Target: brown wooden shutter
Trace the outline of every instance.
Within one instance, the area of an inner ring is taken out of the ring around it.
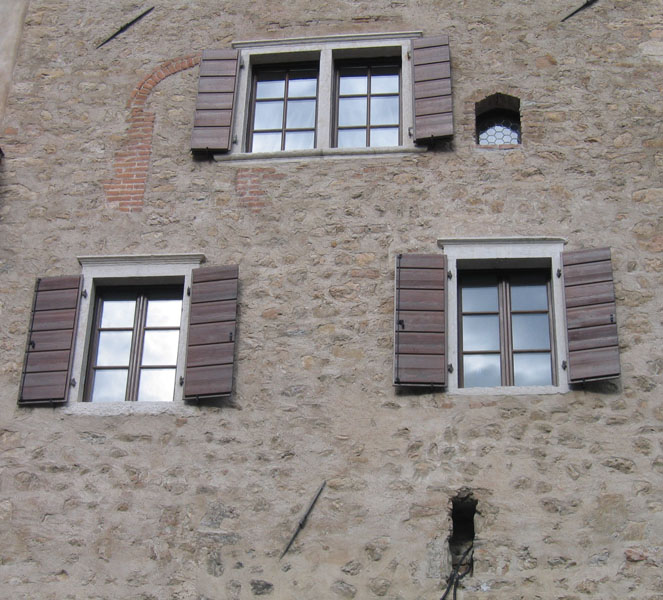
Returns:
[[[447,35],[416,39],[412,43],[412,50],[415,124],[414,133],[414,143],[419,144],[427,144],[439,138],[453,136],[453,121],[449,45]]]
[[[225,397],[232,393],[238,283],[238,265],[200,268],[192,270],[191,302],[190,310],[184,394],[185,400],[194,401],[199,399]]]
[[[81,294],[81,277],[77,276],[38,278],[36,285],[21,386],[18,405],[50,405],[67,401],[79,303]]]
[[[620,376],[620,366],[618,336],[616,320],[616,309],[610,248],[604,248],[562,253],[569,357],[568,364],[569,383],[615,378]]]
[[[231,147],[232,124],[238,66],[238,51],[233,49],[223,49],[219,50],[204,50],[200,64],[199,85],[191,144],[191,151],[196,152],[228,152]]]
[[[447,370],[446,357],[446,256],[439,254],[404,254],[398,256],[396,261],[395,320],[395,348],[394,381],[395,385],[410,386],[414,385],[445,386]]]

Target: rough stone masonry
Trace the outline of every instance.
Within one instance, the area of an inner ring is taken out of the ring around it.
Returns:
[[[663,330],[663,2],[601,1],[560,23],[582,0],[449,2],[378,0],[370,2],[265,2],[159,0],[155,2],[32,0],[27,9],[1,133],[0,204],[0,597],[18,599],[343,599],[433,600],[442,596],[450,571],[451,500],[462,491],[476,500],[473,572],[461,581],[459,598],[480,600],[618,598],[663,600],[663,356],[660,349]],[[620,339],[621,378],[572,388],[568,393],[471,395],[434,390],[400,391],[392,385],[394,257],[401,252],[436,253],[438,237],[553,236],[566,238],[568,249],[611,246]],[[96,407],[17,408],[35,278],[80,273],[79,256],[192,253],[205,253],[209,265],[241,265],[234,392],[230,401],[216,406],[169,404],[158,409],[99,412]],[[436,150],[341,157],[208,161],[193,160],[189,148],[198,82],[197,58],[205,48],[228,48],[233,41],[401,31],[450,35],[455,135]],[[475,103],[497,92],[519,98],[523,143],[511,148],[480,148],[475,138]],[[287,556],[278,557],[321,481],[328,484]],[[112,182],[126,177],[131,169],[137,192],[121,208],[111,195]],[[154,3],[154,11],[98,50],[95,46]]]

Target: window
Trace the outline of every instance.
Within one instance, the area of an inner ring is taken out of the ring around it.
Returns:
[[[336,146],[342,148],[399,146],[400,142],[400,65],[388,60],[386,64],[360,65],[337,65]]]
[[[238,266],[200,267],[205,257],[199,254],[177,255],[81,257],[82,275],[66,277],[39,278],[36,287],[18,405],[54,405],[68,402],[79,411],[106,406],[117,413],[118,405],[135,407],[223,398],[232,393],[238,281]]]
[[[464,271],[459,274],[458,292],[459,304],[459,387],[482,387],[538,385],[552,385],[554,372],[553,365],[550,300],[550,270],[531,270],[492,271]]]
[[[493,94],[476,104],[475,110],[476,114],[476,140],[478,144],[484,146],[521,144],[520,101],[514,97],[503,94]]]
[[[420,32],[323,36],[297,39],[235,42],[232,49],[204,50],[201,61],[199,85],[191,144],[192,153],[220,160],[255,159],[257,154],[271,158],[277,153],[306,156],[314,156],[362,153],[415,151],[415,145],[430,145],[453,134],[449,45],[447,36],[422,37]]]
[[[254,152],[271,152],[276,151],[310,149],[315,147],[317,95],[317,69],[315,65],[309,66],[290,66],[286,68],[268,68],[256,69],[254,73],[250,142],[250,150]]]
[[[454,393],[492,394],[511,393],[559,393],[567,390],[570,384],[619,377],[620,369],[615,300],[610,248],[563,252],[565,241],[559,238],[461,238],[437,240],[444,253],[430,254],[402,254],[396,258],[394,385],[443,387]]]
[[[173,401],[179,342],[183,292],[182,287],[149,286],[134,288],[119,288],[115,287],[98,289],[94,321],[94,334],[90,352],[90,365],[88,370],[86,400],[94,402],[131,401]]]

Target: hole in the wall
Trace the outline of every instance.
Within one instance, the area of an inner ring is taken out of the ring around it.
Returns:
[[[473,547],[475,535],[474,520],[478,500],[473,498],[471,492],[464,491],[459,493],[456,497],[452,498],[452,509],[451,513],[452,521],[452,534],[449,540],[449,547],[452,560],[452,566],[454,570],[459,568],[463,570],[467,569],[470,575],[473,567],[473,552],[469,549]]]

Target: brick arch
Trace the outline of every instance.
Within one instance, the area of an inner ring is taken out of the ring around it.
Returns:
[[[171,59],[161,64],[138,83],[132,91],[127,103],[129,113],[126,118],[128,126],[124,139],[114,155],[112,178],[104,184],[105,195],[108,204],[124,212],[140,212],[142,209],[152,150],[155,113],[145,110],[146,103],[153,89],[160,81],[173,74],[199,65],[201,54],[195,54],[190,56]]]

